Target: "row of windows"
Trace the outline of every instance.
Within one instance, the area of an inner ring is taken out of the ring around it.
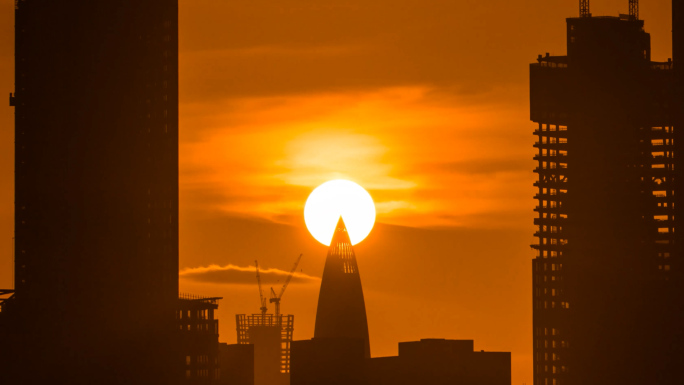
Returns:
[[[186,370],[186,376],[185,374],[186,379],[199,378],[203,378],[220,379],[220,369],[216,369],[205,369],[189,370],[191,369]]]
[[[536,287],[538,288],[534,288],[534,292],[535,296],[541,296],[550,295],[555,297],[557,294],[558,296],[562,295],[562,289],[548,288],[543,288]]]
[[[535,271],[561,271],[562,269],[562,264],[551,263],[543,262],[545,263],[540,263],[535,265]]]
[[[190,318],[203,319],[201,320],[207,319],[209,314],[208,309],[200,309],[194,311],[194,315],[192,310],[179,310],[177,313],[177,319],[192,319]]]
[[[539,364],[535,366],[537,372],[540,373],[551,373],[555,374],[562,373],[566,373],[569,371],[566,365],[543,365]],[[555,381],[554,384],[556,383]]]
[[[537,351],[536,356],[537,361],[541,361],[543,358],[543,361],[559,361],[562,359],[561,358],[560,354],[556,353],[550,353],[546,352],[544,353],[538,352]],[[556,373],[555,370],[554,373]]]
[[[534,275],[534,283],[536,284],[540,284],[544,282],[564,281],[562,276],[550,275]]]
[[[200,331],[207,331],[214,330],[210,325],[209,323],[199,323],[201,324],[196,324],[193,326],[192,324],[188,324],[184,325],[183,324],[179,325],[179,329],[185,331],[193,331],[191,330]]]
[[[561,341],[544,339],[545,340],[538,339],[536,340],[535,341],[535,347],[540,348],[565,348],[569,347],[569,342],[562,340]]]
[[[541,131],[547,131],[551,132],[562,131],[567,131],[567,126],[563,125],[543,124],[540,123],[539,126]]]
[[[545,301],[537,300],[535,301],[534,302],[534,309],[569,309],[569,303],[566,301]]]
[[[544,327],[544,328],[540,327],[536,327],[538,328],[535,328],[535,336],[552,336],[561,335],[560,330],[553,328]]]

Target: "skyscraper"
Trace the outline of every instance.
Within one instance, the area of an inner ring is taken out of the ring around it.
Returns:
[[[536,148],[538,200],[536,225],[539,242],[533,246],[538,252],[533,262],[533,337],[535,385],[584,384],[668,384],[680,381],[678,367],[682,361],[684,325],[682,230],[678,224],[681,164],[677,156],[682,134],[677,124],[681,111],[674,87],[678,61],[652,62],[650,56],[650,37],[638,15],[638,1],[629,1],[630,14],[617,17],[594,17],[589,11],[589,1],[580,1],[580,18],[567,18],[567,56],[541,55],[530,68],[530,92],[531,120],[538,123]]]
[[[369,337],[366,312],[360,276],[354,251],[346,228],[343,220],[340,216],[329,248],[322,277],[315,324],[314,339],[323,339],[328,338],[358,340],[363,341],[366,359],[370,357]]]
[[[178,287],[178,0],[123,1],[17,0],[15,15],[15,91],[9,100],[15,108],[16,157],[15,198],[15,294],[5,305],[2,318],[4,376],[15,374],[24,384],[44,381],[78,383],[170,383],[181,376],[174,369],[182,367],[169,345],[176,328],[175,313]]]

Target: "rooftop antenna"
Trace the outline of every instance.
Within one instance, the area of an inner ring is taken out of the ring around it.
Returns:
[[[630,20],[639,20],[639,1],[637,0],[629,0],[629,12]]]
[[[580,17],[591,17],[590,8],[590,0],[580,0]],[[630,0],[630,4],[631,4],[631,0]]]

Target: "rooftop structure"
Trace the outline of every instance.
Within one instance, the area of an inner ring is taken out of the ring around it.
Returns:
[[[650,35],[644,31],[644,21],[638,19],[638,2],[629,1],[630,14],[617,17],[595,17],[588,13],[588,1],[581,1],[587,5],[587,12],[580,17],[567,19],[567,56],[540,55],[530,67],[530,116],[539,125],[534,133],[537,137],[537,212],[537,255],[533,262],[533,313],[534,385],[675,383],[679,377],[678,363],[684,359],[682,341],[684,320],[682,230],[675,219],[679,216],[678,192],[682,169],[677,153],[683,138],[677,122],[681,122],[682,105],[676,95],[677,61],[655,62],[651,60]],[[681,40],[675,27],[675,54]]]
[[[319,339],[327,338],[344,339],[355,339],[364,341],[365,356],[370,358],[370,347],[366,312],[360,276],[354,251],[342,218],[340,217],[329,248],[322,277],[315,324],[314,338]]]

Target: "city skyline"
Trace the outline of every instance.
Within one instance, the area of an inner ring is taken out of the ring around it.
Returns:
[[[540,53],[565,54],[565,17],[577,17],[577,1],[565,1],[553,6],[541,1],[526,1],[524,12],[507,3],[446,5],[433,1],[421,7],[410,1],[369,6],[354,2],[330,8],[307,6],[305,2],[285,2],[276,10],[257,2],[252,6],[180,1],[181,87],[181,216],[181,291],[226,297],[218,312],[221,323],[221,341],[234,342],[233,314],[258,312],[258,298],[251,263],[256,257],[264,267],[283,270],[266,276],[267,284],[277,287],[295,254],[304,253],[301,280],[294,280],[283,303],[283,311],[299,317],[294,339],[310,338],[326,248],[318,244],[305,229],[300,213],[309,191],[333,175],[352,179],[367,187],[378,203],[378,224],[366,241],[355,247],[363,274],[373,355],[396,355],[396,342],[431,337],[475,339],[478,348],[513,352],[514,383],[531,382],[531,272],[534,206],[532,130],[527,113],[527,64]],[[12,213],[12,109],[8,107],[0,115],[3,122],[0,207],[0,288],[11,287]],[[641,1],[641,17],[652,35],[654,61],[666,61],[669,56],[669,2]],[[13,31],[3,29],[0,66],[6,91],[12,93],[11,66]],[[592,13],[616,16],[627,11],[627,1],[593,1]],[[330,147],[315,153],[306,149],[331,141],[347,150],[338,157],[330,157]],[[239,27],[255,32],[238,19],[249,17],[268,27],[259,34],[240,33]],[[321,25],[320,21],[337,19],[361,26],[355,29]],[[7,0],[0,14],[10,29],[13,4]],[[379,324],[396,313],[406,315],[388,328]],[[372,21],[384,11],[388,15],[386,23]],[[404,28],[398,23],[408,15],[414,15]],[[270,61],[281,64],[281,69],[258,63]],[[298,28],[284,28],[298,21],[305,22]],[[441,314],[441,320],[434,321],[428,312]],[[254,146],[266,136],[263,147]],[[340,166],[340,175],[330,171]]]

